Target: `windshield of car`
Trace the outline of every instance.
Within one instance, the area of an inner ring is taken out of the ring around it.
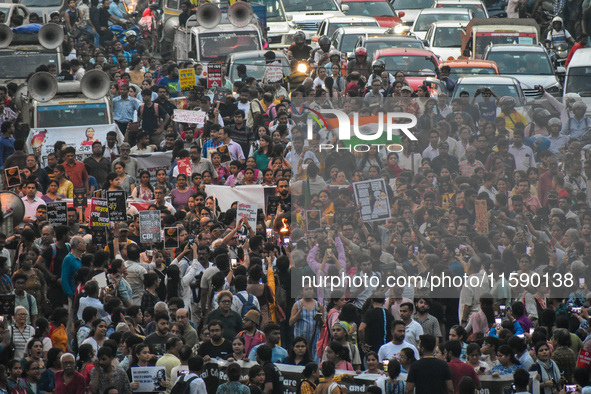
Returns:
[[[264,4],[266,7],[266,16],[267,22],[280,22],[287,21],[281,4],[281,0],[257,0],[256,3]]]
[[[339,11],[339,10],[334,0],[288,0],[283,3],[287,12],[315,11]]]
[[[330,22],[327,34],[330,38],[336,30],[341,27],[378,27],[379,25],[377,21],[373,22],[367,21],[365,22],[357,22],[335,23]]]
[[[415,23],[414,31],[427,31],[431,24],[437,21],[449,21],[453,20],[464,21],[468,21],[470,16],[466,13],[450,14],[441,14],[423,14],[419,15]]]
[[[54,50],[37,50],[33,51],[17,50],[2,50],[0,53],[0,75],[5,79],[15,78],[20,79],[24,79],[28,77],[30,73],[33,73],[37,67],[41,64],[49,65],[50,64],[58,65],[58,53]]]
[[[499,44],[508,44],[537,45],[537,41],[535,33],[518,33],[510,32],[512,33],[489,32],[478,32],[475,39],[476,45],[476,58],[481,58],[486,47],[490,44],[498,45]]]
[[[345,13],[348,15],[355,15],[377,17],[392,17],[396,16],[390,4],[386,1],[377,2],[375,1],[356,1],[354,2],[349,2],[345,3],[349,6],[349,10]]]
[[[457,48],[461,47],[461,37],[462,27],[438,27],[435,32],[435,35],[433,41],[433,47],[450,48]]]
[[[469,93],[470,97],[474,97],[476,90],[481,89],[485,87],[490,88],[498,97],[502,97],[507,96],[514,97],[518,102],[518,103],[522,104],[518,89],[514,84],[507,85],[495,84],[494,85],[478,84],[458,83],[454,91],[453,98],[459,97],[460,92],[464,91]],[[477,103],[483,100],[480,94],[475,101]]]
[[[591,65],[586,67],[570,67],[568,71],[567,84],[565,89],[565,93],[577,93],[584,97],[591,97]]]
[[[228,56],[234,52],[241,51],[261,50],[258,36],[255,31],[234,31],[232,32],[199,33],[200,57],[201,60],[223,60]]]
[[[59,7],[63,4],[63,0],[21,0],[20,3],[28,7]]]
[[[386,70],[393,74],[398,71],[402,71],[405,75],[416,76],[431,76],[435,75],[435,67],[430,57],[422,56],[388,56],[384,57],[380,57],[386,64]]]
[[[254,57],[250,58],[235,59],[230,66],[229,75],[229,79],[233,82],[241,79],[238,75],[237,68],[236,70],[238,64],[244,64],[246,67],[246,73],[249,77],[253,77],[258,80],[262,80],[266,69],[266,63],[263,57]],[[287,61],[284,57],[282,60],[282,67],[284,76],[290,75],[290,70]]]
[[[419,9],[430,8],[435,0],[395,0],[394,5],[396,9]]]
[[[499,70],[500,74],[515,74],[538,75],[553,75],[554,73],[550,62],[545,52],[512,52],[508,53],[499,51],[500,52],[489,52],[486,60],[490,60],[495,62]]]
[[[461,77],[465,76],[482,75],[494,75],[496,74],[494,69],[489,67],[451,67],[450,77],[452,80],[456,80]]]
[[[423,49],[423,45],[421,41],[417,40],[389,40],[385,39],[384,41],[372,41],[366,42],[364,46],[367,49],[369,58],[373,58],[374,52],[379,49],[394,48],[416,48]]]
[[[108,124],[106,104],[102,103],[95,104],[86,104],[64,105],[37,107],[38,127],[62,127],[86,125],[93,125]]]
[[[360,35],[353,34],[343,35],[342,38],[341,43],[339,48],[338,49],[342,52],[353,52],[355,48],[355,46],[360,36]]]
[[[485,18],[487,17],[485,12],[484,9],[481,4],[472,4],[466,5],[468,4],[457,3],[459,4],[438,4],[437,8],[461,8],[468,9],[473,11],[475,15],[475,18]]]

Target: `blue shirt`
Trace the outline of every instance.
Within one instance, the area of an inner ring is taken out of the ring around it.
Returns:
[[[591,122],[588,116],[583,116],[579,122],[575,117],[571,117],[567,123],[564,126],[561,133],[568,136],[573,139],[581,139],[586,133],[589,128],[591,128]]]
[[[203,158],[212,159],[208,156],[208,152],[209,148],[216,148],[222,145],[223,143],[224,142],[220,140],[218,143],[214,143],[212,139],[211,139],[207,141],[206,141],[202,149],[202,156]]]
[[[167,77],[163,77],[158,83],[159,86],[164,86],[168,87],[169,91],[171,97],[178,97],[180,90],[180,81],[178,78],[175,80],[170,79]]]
[[[124,14],[118,6],[113,0],[110,5],[108,10],[111,15],[115,17],[120,19],[124,19]]]
[[[75,283],[74,276],[82,264],[80,259],[76,257],[70,252],[64,259],[62,265],[62,272],[61,277],[62,283],[62,287],[64,291],[68,297],[73,297],[75,292]]]
[[[14,137],[6,138],[4,135],[0,137],[0,169],[4,169],[4,163],[8,157],[14,153],[15,152],[14,145],[14,141],[15,141]]]
[[[288,352],[283,348],[277,345],[272,349],[272,360],[270,360],[274,363],[281,363],[288,356]],[[249,355],[249,359],[252,360],[256,360],[256,352],[260,344],[254,347],[253,347]]]
[[[124,99],[120,96],[113,99],[114,120],[120,122],[132,122],[134,118],[135,112],[139,109],[140,105],[140,101],[138,99],[131,97]],[[124,133],[126,130],[120,130]]]
[[[130,53],[126,51],[123,51],[123,55],[129,64],[130,62],[131,64],[132,57]],[[112,61],[114,64],[118,64],[118,61],[116,56],[115,55],[111,55],[112,59]]]

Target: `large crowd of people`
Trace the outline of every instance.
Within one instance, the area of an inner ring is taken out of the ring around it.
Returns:
[[[346,68],[341,65],[341,55],[321,38],[317,49],[308,46],[299,34],[288,52],[293,73],[275,83],[249,77],[249,65],[238,67],[238,80],[222,79],[222,90],[208,89],[203,65],[158,58],[130,32],[125,45],[106,32],[110,23],[122,21],[120,1],[83,0],[80,8],[72,0],[64,20],[68,31],[76,25],[89,33],[67,38],[73,50],[59,70],[53,65],[39,65],[37,71],[48,71],[61,81],[80,80],[87,70],[101,69],[110,77],[114,119],[124,139],[115,130],[98,140],[90,127],[79,142],[93,147],[91,155],[81,158],[75,147],[59,140],[47,158],[27,152],[26,134],[12,84],[0,87],[0,164],[3,169],[18,167],[22,183],[9,189],[23,199],[24,219],[8,227],[10,207],[3,207],[4,234],[0,233],[0,302],[4,308],[0,328],[0,393],[108,394],[141,392],[133,368],[163,366],[166,375],[158,378],[159,389],[171,393],[284,393],[282,365],[303,366],[296,393],[346,393],[346,383],[360,376],[374,380],[367,393],[474,393],[486,379],[505,379],[518,393],[532,388],[528,371],[536,371],[541,393],[591,393],[590,365],[577,357],[591,351],[589,268],[591,252],[591,151],[587,105],[575,94],[558,101],[539,87],[547,108],[521,108],[512,97],[500,97],[487,86],[449,101],[454,85],[447,68],[436,69],[446,91],[434,92],[426,83],[413,90],[402,71],[389,73],[382,62],[369,63],[366,50],[357,50]],[[315,124],[309,133],[308,114],[334,108],[369,119],[381,111],[414,114],[416,141],[402,134],[399,150],[368,144],[356,148],[339,139],[336,130]],[[77,188],[90,197],[105,197],[109,191],[124,191],[127,197],[127,220],[108,225],[104,245],[99,244],[87,217],[72,202]],[[272,209],[260,209],[255,228],[237,214],[239,201],[222,210],[216,196],[207,192],[209,185],[225,185],[229,194],[245,185],[271,189],[278,198]],[[178,246],[141,242],[139,209],[159,210],[163,228],[178,227]],[[385,188],[369,202],[388,218],[380,221],[365,220],[355,185],[369,179]],[[134,156],[171,151],[171,167],[151,173]],[[371,285],[330,287],[312,286],[305,278],[372,278]],[[46,203],[68,200],[67,225],[49,224]],[[174,120],[176,107],[204,113],[203,123],[190,124]],[[195,68],[196,86],[186,93],[180,90],[179,69]],[[460,286],[436,288],[434,277],[465,278]],[[225,379],[204,372],[212,362],[225,367]],[[309,71],[298,71],[298,63],[308,59]],[[190,170],[180,168],[179,160],[189,158]],[[276,53],[268,52],[264,57],[272,67]],[[192,5],[186,2],[183,9],[190,15]]]

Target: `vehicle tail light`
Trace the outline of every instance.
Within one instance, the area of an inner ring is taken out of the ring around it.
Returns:
[[[399,12],[398,13],[399,18],[400,17],[404,17],[405,16],[405,12],[403,11]]]
[[[456,59],[452,56],[450,56],[446,59],[449,61],[455,60]]]

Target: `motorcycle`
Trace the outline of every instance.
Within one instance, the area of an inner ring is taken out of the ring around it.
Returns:
[[[551,58],[553,64],[555,68],[560,67],[564,67],[570,50],[569,44],[565,42],[561,42],[559,43],[553,44],[549,50],[549,54]]]

